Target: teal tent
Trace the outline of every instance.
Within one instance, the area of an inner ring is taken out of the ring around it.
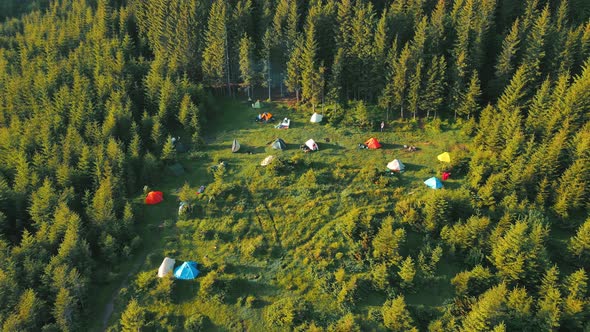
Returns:
[[[197,263],[192,261],[188,261],[186,262],[185,262],[174,270],[174,275],[176,279],[186,280],[190,280],[194,279],[199,275],[199,271],[197,268]]]
[[[442,183],[439,179],[435,177],[432,177],[427,180],[423,182],[430,188],[435,189],[439,189],[443,187]]]
[[[252,104],[252,108],[258,109],[262,107],[262,106],[259,100],[257,101],[256,102]]]

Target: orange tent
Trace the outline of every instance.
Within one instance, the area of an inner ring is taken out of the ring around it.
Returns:
[[[159,191],[152,191],[148,193],[145,199],[145,203],[149,205],[152,205],[157,204],[163,201],[163,193]]]
[[[377,149],[382,147],[378,140],[375,138],[370,138],[369,140],[364,143],[369,149]]]

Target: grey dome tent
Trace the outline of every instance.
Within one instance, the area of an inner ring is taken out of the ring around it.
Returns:
[[[285,142],[281,138],[277,138],[272,144],[272,148],[274,149],[283,150],[287,147]]]
[[[232,144],[232,148],[231,149],[232,153],[234,153],[238,151],[239,151],[240,147],[240,145],[236,139],[234,139]]]

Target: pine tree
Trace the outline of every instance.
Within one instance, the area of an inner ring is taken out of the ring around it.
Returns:
[[[564,321],[563,328],[571,330],[577,330],[582,329],[587,319],[588,314],[584,307],[588,304],[587,290],[588,278],[584,269],[579,269],[568,276],[564,283],[565,288],[568,294],[564,302]]]
[[[169,138],[166,140],[162,149],[161,160],[166,163],[173,163],[176,157],[176,151],[171,137],[167,137]]]
[[[405,98],[408,84],[407,79],[407,75],[410,56],[410,50],[407,44],[401,52],[394,65],[392,71],[392,78],[389,82],[391,92],[392,90],[392,95],[393,99],[392,104],[397,106],[400,110],[400,116],[403,120],[404,116],[404,110]]]
[[[507,288],[505,283],[502,283],[490,289],[480,296],[475,304],[471,308],[470,312],[466,316],[462,323],[461,331],[486,331],[491,329],[495,325],[494,322],[500,322],[504,319],[505,304],[505,300],[507,293]]]
[[[413,260],[409,255],[402,263],[399,270],[398,274],[402,281],[402,287],[409,287],[413,284],[414,278],[416,274],[416,270],[415,265]]]
[[[445,35],[445,23],[446,15],[445,4],[445,0],[438,0],[435,8],[432,12],[430,18],[429,23],[427,26],[427,41],[426,54],[434,54],[438,53],[440,49],[445,49],[446,40]]]
[[[548,234],[547,228],[539,223],[531,221],[518,221],[497,241],[493,243],[492,250],[491,260],[498,270],[498,275],[503,279],[510,282],[520,280],[531,283],[538,277],[539,270],[543,268],[545,263],[546,255],[543,243]]]
[[[303,49],[303,42],[301,38],[296,40],[294,48],[290,56],[289,60],[287,64],[287,74],[285,78],[285,84],[289,92],[295,92],[296,96],[296,101],[299,102],[300,100],[300,94],[302,77],[303,67],[302,59]]]
[[[583,262],[590,262],[590,218],[588,218],[578,229],[575,236],[569,239],[568,248],[569,250],[575,257]]]
[[[31,194],[29,213],[34,224],[37,229],[44,223],[49,222],[57,204],[57,194],[54,189],[54,185],[49,178],[46,178],[42,186],[36,191]]]
[[[559,276],[559,272],[556,266],[554,266],[547,270],[542,280],[542,284],[539,293],[537,317],[540,323],[541,327],[548,329],[555,329],[559,327],[562,313],[561,308],[560,309],[562,302],[561,293],[558,288],[557,282]]]
[[[413,325],[413,320],[410,315],[409,311],[406,309],[406,305],[405,300],[403,296],[399,296],[394,299],[386,301],[382,306],[381,311],[383,318],[383,322],[386,328],[392,331],[418,331]]]
[[[230,75],[228,66],[227,49],[227,8],[225,0],[215,0],[212,5],[210,10],[207,30],[205,36],[205,48],[203,52],[203,58],[202,67],[204,80],[212,86],[219,87],[223,85],[224,79]],[[228,90],[230,81],[228,81]]]
[[[239,52],[239,65],[242,82],[242,84],[247,90],[248,99],[251,100],[251,91],[255,74],[254,69],[254,45],[250,37],[246,34],[244,34],[240,41]]]
[[[590,177],[586,174],[590,171],[590,167],[587,160],[578,159],[574,162],[563,174],[559,179],[555,194],[556,199],[554,209],[557,214],[564,219],[568,218],[570,212],[576,210],[585,208],[587,201],[587,188]]]
[[[137,300],[134,297],[128,304],[126,308],[121,317],[121,322],[122,331],[127,332],[139,332],[146,324],[145,309],[140,306]]]
[[[315,24],[313,20],[309,20],[305,31],[306,37],[302,54],[302,99],[312,104],[312,109],[315,113],[315,107],[319,101],[320,87],[318,86],[319,76],[317,62],[317,47],[318,49],[315,33]]]
[[[426,72],[426,82],[423,89],[418,107],[422,112],[426,112],[427,118],[429,118],[432,111],[436,117],[444,100],[443,95],[446,85],[444,78],[446,70],[446,62],[443,56],[438,57],[434,56],[432,59],[431,63]]]
[[[462,100],[457,111],[458,114],[467,116],[467,120],[473,115],[478,114],[480,108],[478,104],[481,94],[480,83],[479,78],[476,71],[474,71],[468,87],[466,91],[462,96]]]
[[[420,59],[417,64],[413,75],[410,80],[408,91],[408,111],[413,114],[413,118],[415,121],[418,111],[418,106],[420,102],[420,93],[421,89],[420,88],[422,79],[421,75],[422,67],[422,62]]]
[[[527,69],[526,71],[527,77],[530,82],[530,86],[535,88],[541,75],[541,66],[545,56],[545,50],[544,52],[545,42],[549,29],[550,19],[549,7],[547,5],[535,21],[523,47],[524,52],[523,57],[523,63]]]
[[[377,234],[372,241],[373,247],[373,252],[372,254],[375,259],[383,260],[389,264],[396,264],[402,259],[398,251],[400,246],[405,240],[406,234],[404,228],[393,230],[392,221],[390,218],[384,220]]]
[[[76,318],[78,315],[78,309],[75,298],[71,296],[69,290],[64,288],[61,288],[58,293],[55,301],[54,306],[52,313],[58,326],[61,331],[74,331],[77,329]]]
[[[275,46],[274,41],[272,34],[271,29],[267,29],[264,34],[262,41],[263,41],[262,58],[263,58],[262,79],[262,86],[267,87],[268,89],[268,101],[271,101],[272,75],[271,69],[272,69],[271,57]]]

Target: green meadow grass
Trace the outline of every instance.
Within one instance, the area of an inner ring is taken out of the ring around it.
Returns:
[[[247,104],[234,101],[220,102],[218,114],[205,126],[205,146],[177,157],[187,172],[178,178],[166,173],[159,186],[151,189],[164,191],[165,199],[163,205],[143,206],[143,196],[137,199],[138,216],[137,223],[143,246],[131,261],[113,268],[111,281],[100,286],[101,292],[92,302],[91,310],[99,312],[122,284],[124,290],[118,294],[109,326],[115,325],[130,296],[134,280],[141,271],[155,274],[163,257],[167,255],[180,261],[193,260],[199,263],[204,275],[216,269],[225,292],[223,300],[200,297],[198,293],[202,276],[193,281],[175,281],[172,299],[166,310],[179,317],[189,317],[197,312],[209,318],[209,329],[246,329],[256,331],[273,329],[263,322],[264,308],[282,298],[289,297],[303,298],[313,305],[316,320],[329,321],[337,317],[326,313],[337,313],[341,310],[334,300],[334,296],[323,291],[321,282],[338,266],[364,275],[349,257],[351,244],[344,234],[341,220],[348,218],[352,210],[384,217],[392,214],[392,202],[409,195],[424,196],[431,190],[422,183],[431,176],[440,176],[440,165],[435,156],[443,152],[468,148],[468,141],[457,128],[442,128],[442,132],[422,129],[417,123],[413,128],[406,122],[393,122],[387,125],[385,132],[363,130],[356,128],[336,128],[329,125],[309,123],[311,112],[294,110],[281,105],[272,105],[259,110],[251,109]],[[224,185],[235,184],[240,188],[248,188],[252,197],[246,198],[232,195],[212,200],[206,191],[199,199],[192,219],[177,220],[178,190],[186,181],[195,191],[201,185],[209,185],[215,180],[210,168],[222,160],[228,164],[223,180]],[[449,280],[459,271],[459,264],[446,254],[438,265],[435,287],[424,287],[407,291],[407,304],[435,307],[454,296]],[[359,180],[362,170],[373,167],[385,172],[387,162],[399,158],[406,166],[406,170],[390,187],[382,188],[368,181]],[[353,313],[366,315],[372,310],[378,310],[385,300],[385,295],[361,286]],[[268,155],[274,155],[284,160],[299,161],[299,166],[290,171],[273,174],[258,164]],[[423,240],[421,233],[408,234],[403,254],[416,256]],[[378,150],[358,150],[357,145],[375,136],[385,147]],[[319,152],[303,153],[298,147],[311,137],[319,144]],[[277,121],[267,124],[256,123],[254,119],[258,112],[270,111]],[[283,151],[273,150],[269,145],[277,136],[286,141],[288,148]],[[291,128],[283,131],[273,127],[285,117],[291,118]],[[462,179],[451,178],[444,186],[453,189],[462,186]],[[242,147],[238,153],[230,153],[232,140],[237,139]],[[403,151],[403,144],[418,146],[417,152]],[[245,305],[245,299],[250,296],[256,298],[253,305]],[[93,324],[93,330],[99,330],[99,324]],[[315,176],[315,184],[307,180]]]

